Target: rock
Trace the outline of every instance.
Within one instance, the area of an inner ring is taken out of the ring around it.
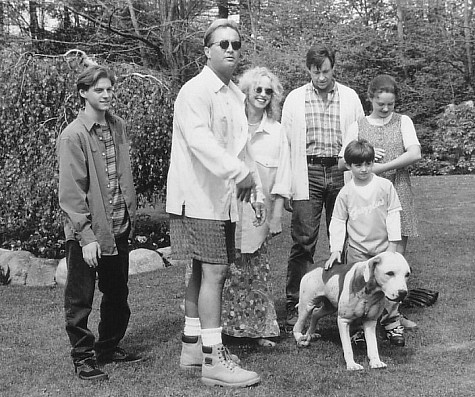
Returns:
[[[62,258],[59,262],[55,273],[55,280],[58,285],[64,286],[66,282],[67,275],[67,271],[66,258]]]
[[[55,274],[57,267],[59,261],[54,259],[48,259],[32,257],[30,260],[30,264],[27,275],[26,280],[26,286],[55,286]]]
[[[10,269],[10,274],[11,284],[16,285],[25,285],[29,269],[31,264],[31,259],[35,257],[30,252],[26,251],[14,251],[6,250],[2,249],[0,253],[0,267],[5,270],[6,269]]]
[[[129,261],[129,275],[146,272],[157,270],[165,267],[164,263],[160,255],[155,251],[143,248],[139,248],[130,252]]]

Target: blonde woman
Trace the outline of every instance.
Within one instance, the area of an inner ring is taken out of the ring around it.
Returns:
[[[280,116],[280,103],[282,99],[283,89],[277,77],[265,67],[256,67],[244,72],[239,81],[239,86],[246,96],[246,112],[252,151],[262,184],[267,214],[266,222],[260,226],[255,226],[256,222],[255,214],[250,204],[243,202],[240,211],[240,217],[236,231],[236,262],[231,265],[223,294],[223,308],[222,313],[223,333],[229,336],[251,338],[255,339],[261,347],[275,347],[275,342],[267,338],[279,337],[279,330],[269,277],[270,273],[269,257],[267,252],[269,239],[281,232],[281,221],[284,198],[290,197],[290,155],[286,136],[278,120]]]

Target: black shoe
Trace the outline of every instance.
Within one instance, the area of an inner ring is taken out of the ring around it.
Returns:
[[[100,355],[97,359],[98,363],[102,365],[110,363],[133,363],[142,361],[143,358],[137,355],[132,353],[127,353],[123,348],[116,347],[113,352],[105,355]]]
[[[398,326],[394,328],[389,330],[386,330],[386,337],[390,342],[390,344],[396,346],[401,347],[405,346],[404,328],[402,326]]]
[[[108,380],[108,375],[98,368],[96,362],[93,358],[89,358],[82,361],[74,363],[75,371],[79,378],[85,380]]]
[[[288,309],[287,310],[286,325],[289,326],[294,326],[298,319],[298,309],[294,306],[290,306],[286,308]]]

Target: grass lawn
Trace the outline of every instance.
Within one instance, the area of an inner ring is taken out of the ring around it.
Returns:
[[[364,371],[350,372],[346,370],[334,314],[321,321],[323,338],[306,349],[298,349],[292,337],[282,336],[276,348],[269,350],[245,343],[230,345],[232,351],[239,355],[245,367],[260,372],[262,379],[261,386],[247,389],[210,388],[202,385],[198,375],[180,372],[178,365],[183,316],[179,307],[184,295],[184,267],[170,267],[156,272],[132,276],[130,281],[132,317],[128,332],[123,342],[123,347],[140,352],[146,359],[142,363],[118,366],[114,364],[105,366],[111,380],[97,383],[82,381],[75,377],[69,355],[69,344],[65,333],[62,306],[63,288],[31,288],[14,286],[0,287],[0,396],[212,396],[407,396],[475,396],[475,274],[474,270],[475,214],[475,176],[452,176],[448,177],[413,177],[418,206],[420,237],[409,242],[407,258],[413,270],[410,287],[423,287],[440,291],[439,301],[433,307],[405,309],[404,313],[419,324],[419,329],[406,333],[406,346],[402,348],[391,347],[385,342],[380,342],[380,355],[389,368],[382,370],[369,370],[364,350],[356,349],[356,360],[366,366]],[[286,214],[284,232],[271,243],[274,289],[279,320],[284,320],[284,288],[287,258],[290,247],[289,218]],[[328,255],[326,235],[322,234],[315,261],[323,261]],[[90,323],[91,329],[97,330],[99,298],[97,293]]]

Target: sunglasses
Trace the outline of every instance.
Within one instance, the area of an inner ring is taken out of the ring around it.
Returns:
[[[266,95],[271,96],[273,93],[273,89],[269,88],[256,87],[254,90],[257,94],[261,94],[264,91]]]
[[[228,40],[222,40],[218,42],[214,42],[210,44],[210,47],[215,44],[219,44],[219,45],[223,50],[227,50],[229,47],[229,45],[231,45],[233,50],[235,50],[236,51],[241,49],[241,45],[242,45],[241,41],[231,41],[231,42]]]

